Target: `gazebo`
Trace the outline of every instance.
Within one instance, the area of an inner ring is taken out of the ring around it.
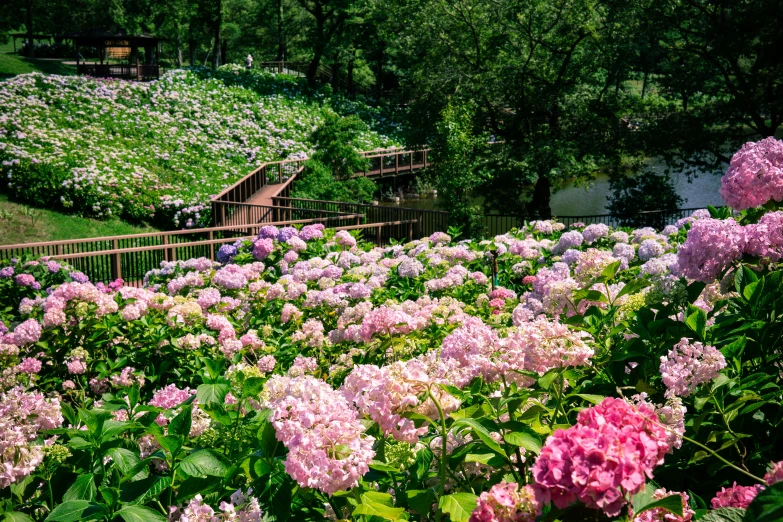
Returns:
[[[97,77],[108,77],[142,81],[159,78],[159,68],[160,42],[165,38],[144,34],[129,35],[122,31],[93,30],[84,32],[63,35],[63,38],[72,40],[76,51],[77,73]],[[87,47],[96,49],[98,53],[98,61],[91,63],[81,61],[80,48]],[[116,60],[128,63],[108,63],[108,59]],[[139,55],[143,52],[143,58]]]

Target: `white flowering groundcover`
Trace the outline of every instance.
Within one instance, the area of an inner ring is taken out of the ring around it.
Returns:
[[[148,83],[35,74],[21,75],[0,83],[0,170],[3,180],[1,189],[24,201],[90,216],[116,216],[131,221],[147,221],[165,228],[182,228],[210,225],[209,198],[265,162],[306,157],[309,151],[308,137],[319,124],[327,108],[344,115],[357,114],[372,128],[358,140],[362,151],[400,144],[388,136],[400,131],[380,109],[321,90],[314,92],[292,77],[244,70],[234,66],[224,66],[218,71],[203,69],[169,71],[158,81]]]
[[[450,520],[456,522],[583,521],[587,520],[744,522],[781,520],[783,488],[781,364],[783,329],[783,212],[775,209],[783,193],[765,184],[769,197],[746,207],[761,171],[770,182],[783,181],[783,142],[768,140],[742,148],[724,179],[724,197],[742,210],[705,210],[664,229],[623,230],[542,220],[486,241],[460,241],[454,231],[384,249],[318,225],[262,228],[257,238],[221,247],[216,263],[204,258],[166,263],[146,276],[144,288],[90,283],[84,275],[49,259],[3,261],[0,270],[0,508],[6,520],[64,522],[79,520],[186,521]],[[491,259],[498,255],[498,286],[492,287]]]

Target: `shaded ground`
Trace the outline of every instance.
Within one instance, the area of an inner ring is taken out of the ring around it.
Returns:
[[[48,74],[73,75],[77,72],[75,66],[64,64],[62,60],[56,59],[32,59],[13,53],[13,46],[11,42],[4,44],[0,44],[0,80],[23,74],[34,72],[39,72]]]

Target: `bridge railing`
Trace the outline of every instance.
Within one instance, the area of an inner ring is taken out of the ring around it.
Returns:
[[[416,225],[413,231],[413,238],[417,239],[428,236],[437,231],[445,231],[448,227],[448,212],[444,211],[374,205],[346,202],[283,197],[273,198],[274,204],[279,206],[326,211],[334,211],[347,213],[362,214],[364,224],[368,224],[416,220]]]
[[[327,226],[338,225],[342,223],[356,224],[362,215],[325,214],[320,217],[218,227],[179,231],[161,232],[61,241],[0,245],[0,259],[7,259],[27,255],[35,257],[46,256],[57,259],[66,259],[76,269],[83,272],[94,282],[109,282],[121,277],[136,285],[149,270],[159,267],[161,262],[200,257],[214,259],[221,244],[234,242],[241,237],[253,237],[263,225],[281,226],[299,224],[322,223]]]

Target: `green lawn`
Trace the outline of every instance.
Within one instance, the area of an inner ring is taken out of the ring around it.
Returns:
[[[20,56],[14,53],[12,42],[4,44],[0,44],[0,80],[22,74],[34,72],[39,72],[48,74],[73,75],[77,72],[75,66],[62,64],[62,61],[55,59],[32,59]],[[21,45],[18,40],[17,45]]]
[[[151,232],[156,232],[155,228],[147,227],[133,226],[117,219],[111,220],[98,220],[63,214],[49,210],[39,209],[33,209],[21,204],[9,201],[6,195],[0,193],[0,244],[10,244],[109,236]],[[25,215],[25,209],[30,209],[32,216]]]

